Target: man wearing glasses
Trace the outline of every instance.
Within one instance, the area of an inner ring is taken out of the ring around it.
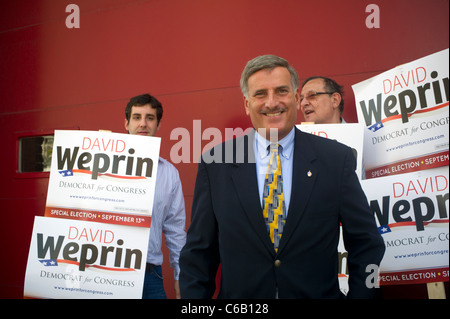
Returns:
[[[312,122],[317,124],[345,123],[342,117],[344,107],[344,101],[342,97],[342,87],[333,80],[325,77],[316,76],[306,79],[303,84],[300,98],[301,106],[301,110],[304,116],[306,122]]]

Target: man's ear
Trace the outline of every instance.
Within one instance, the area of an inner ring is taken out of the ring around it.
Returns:
[[[124,123],[124,127],[127,132],[129,132],[128,127],[129,122],[125,117]]]
[[[333,102],[333,107],[335,108],[339,107],[339,106],[341,102],[342,98],[341,94],[340,94],[336,92],[334,93],[333,93],[331,97]]]
[[[297,110],[300,110],[300,88],[297,88],[296,92],[295,93],[295,98],[297,106]]]
[[[246,97],[244,96],[243,98],[245,110],[247,115],[249,115],[250,112],[249,111],[248,101]]]

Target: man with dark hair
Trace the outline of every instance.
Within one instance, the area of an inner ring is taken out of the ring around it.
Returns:
[[[300,106],[306,122],[312,122],[316,124],[346,123],[345,122],[342,117],[343,109],[344,111],[343,88],[337,82],[330,78],[319,76],[315,76],[307,79],[303,82],[300,97]]]
[[[185,206],[181,183],[178,171],[171,163],[160,157],[158,163],[158,167],[152,217],[143,294],[143,299],[165,299],[166,295],[164,289],[161,265],[163,261],[163,255],[161,250],[162,242],[162,232],[165,236],[165,243],[169,251],[170,266],[174,269],[175,285],[175,296],[180,299],[179,286],[179,254],[186,241],[185,224]],[[144,94],[131,98],[125,109],[125,129],[131,134],[146,136],[154,136],[159,127],[163,112],[161,103],[154,97],[148,94]]]
[[[133,106],[144,106],[149,105],[153,109],[155,109],[156,113],[156,123],[158,127],[162,118],[163,112],[162,104],[154,97],[149,94],[142,94],[144,95],[139,95],[132,98],[130,100],[125,109],[125,114],[126,122],[129,122],[132,112]],[[127,125],[127,123],[124,124]],[[152,136],[154,135],[149,135]]]

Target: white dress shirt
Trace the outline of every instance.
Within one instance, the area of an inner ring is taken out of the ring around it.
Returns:
[[[162,232],[165,236],[165,243],[169,251],[169,262],[174,271],[174,279],[178,280],[180,270],[179,267],[179,258],[180,252],[186,241],[185,222],[185,206],[181,183],[178,171],[173,165],[166,160],[160,157],[158,162],[158,166],[155,191],[148,249],[147,262],[158,266],[163,264],[163,255],[161,250],[162,242]]]

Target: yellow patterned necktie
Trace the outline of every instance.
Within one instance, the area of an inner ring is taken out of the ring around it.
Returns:
[[[263,214],[270,237],[276,251],[277,251],[282,234],[286,218],[286,211],[284,199],[283,183],[281,171],[281,163],[278,149],[279,145],[273,144],[270,147],[271,154],[264,184],[263,197]]]

